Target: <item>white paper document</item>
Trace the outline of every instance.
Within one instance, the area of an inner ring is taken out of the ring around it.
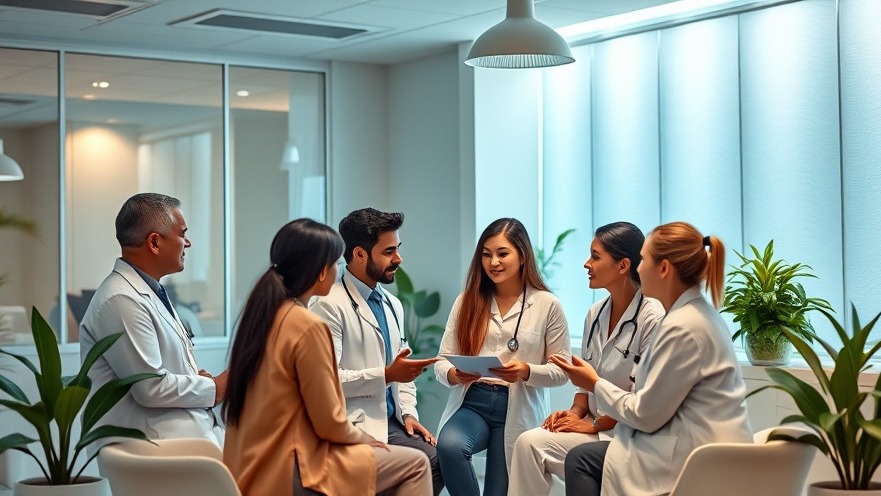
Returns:
[[[497,356],[478,356],[448,355],[439,355],[448,360],[458,369],[463,372],[478,374],[482,376],[497,377],[495,374],[489,371],[490,368],[502,367],[503,365]]]

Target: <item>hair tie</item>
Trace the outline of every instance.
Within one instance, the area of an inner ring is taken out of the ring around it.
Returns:
[[[703,246],[710,249],[711,251],[711,245],[710,236],[705,236],[703,239]]]
[[[270,265],[270,270],[272,270],[280,274],[280,272],[279,268],[277,264],[274,263]]]

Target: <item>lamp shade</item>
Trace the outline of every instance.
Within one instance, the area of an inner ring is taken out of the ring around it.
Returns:
[[[3,153],[3,141],[0,139],[0,181],[11,181],[22,180],[24,176],[21,168],[17,162]]]
[[[473,43],[465,63],[471,66],[491,68],[534,68],[547,67],[571,63],[575,60],[567,43],[557,32],[534,18],[533,0],[508,0],[506,18],[485,32]]]

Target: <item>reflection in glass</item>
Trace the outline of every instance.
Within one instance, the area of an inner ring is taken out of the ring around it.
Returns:
[[[324,79],[322,74],[234,67],[229,68],[232,188],[231,211],[233,218],[232,248],[233,298],[233,316],[237,317],[253,281],[269,266],[268,252],[271,240],[280,226],[293,219],[305,216],[325,222],[326,191],[324,115]]]
[[[57,54],[53,52],[9,49],[0,49],[0,138],[3,142],[4,152],[19,164],[25,177],[21,180],[0,182],[0,286],[0,346],[32,343],[29,322],[31,306],[35,306],[51,323],[56,332],[60,331],[61,309],[57,302],[60,285],[59,250],[59,216],[58,93]],[[32,222],[36,233],[31,235],[12,227],[15,218]]]
[[[169,291],[178,313],[196,336],[220,336],[225,334],[224,315],[222,72],[220,65],[188,63],[76,54],[67,54],[66,59],[67,138],[66,147],[67,289],[74,319],[81,319],[92,293],[109,273],[121,250],[115,238],[114,219],[123,202],[134,193],[151,191],[180,198],[192,246],[187,252],[185,271],[164,277],[162,282]],[[74,326],[69,339],[77,340]]]

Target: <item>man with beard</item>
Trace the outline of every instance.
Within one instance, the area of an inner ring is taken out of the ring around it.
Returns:
[[[331,332],[349,419],[376,439],[390,444],[414,448],[424,452],[431,462],[434,494],[438,494],[443,486],[435,448],[436,440],[430,431],[419,423],[416,407],[416,389],[413,380],[437,359],[408,359],[409,352],[403,327],[403,308],[401,302],[380,285],[394,282],[395,271],[402,261],[399,251],[400,242],[398,232],[403,222],[403,214],[381,212],[372,208],[353,211],[339,223],[339,232],[346,244],[343,256],[346,262],[346,268],[327,296],[316,300],[309,308],[327,321]]]

